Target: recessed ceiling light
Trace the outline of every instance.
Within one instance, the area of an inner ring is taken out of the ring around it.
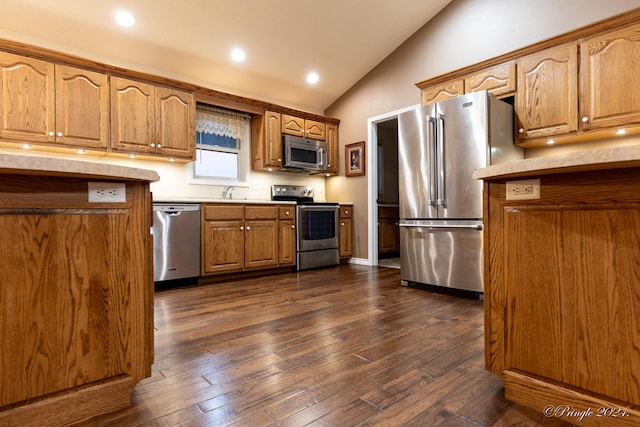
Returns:
[[[233,61],[237,62],[241,62],[245,60],[246,56],[245,52],[242,49],[238,48],[234,48],[231,52],[231,57]]]
[[[550,145],[555,143],[556,141],[554,139],[550,139],[546,141],[547,144],[551,144]]]
[[[619,129],[614,132],[618,135],[623,135],[627,133],[626,129]]]
[[[307,74],[307,78],[306,79],[307,83],[312,84],[316,84],[319,80],[319,76],[318,74],[314,72],[309,72],[311,73]]]
[[[126,27],[130,27],[134,25],[135,23],[135,19],[133,15],[129,12],[120,10],[122,11],[116,11],[115,18],[116,22],[121,26]]]

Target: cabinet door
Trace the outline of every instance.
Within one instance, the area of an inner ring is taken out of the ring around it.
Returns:
[[[280,125],[281,127],[281,118],[279,113],[266,111],[264,117],[265,122],[264,125],[264,146],[265,166],[273,167],[282,168],[282,141]]]
[[[156,120],[157,132],[156,141],[158,152],[164,155],[191,159],[195,160],[195,104],[194,97],[192,93],[177,90],[163,87],[156,87]]]
[[[111,77],[111,125],[112,129],[111,144],[111,149],[119,151],[126,151],[136,153],[152,153],[156,152],[155,143],[155,87],[149,84],[117,77]]]
[[[278,220],[259,220],[245,221],[245,268],[261,268],[273,266],[277,266],[278,262]]]
[[[280,266],[293,265],[295,264],[296,245],[296,234],[295,225],[293,220],[279,220],[279,245],[278,249],[279,255],[278,260]]]
[[[517,77],[517,88],[515,108],[518,124],[518,139],[522,141],[559,135],[569,134],[577,131],[578,76],[577,63],[578,57],[576,43],[571,43],[548,49],[526,57],[518,62]]]
[[[498,97],[514,93],[516,89],[516,63],[507,63],[494,66],[484,71],[478,72],[464,79],[464,85],[465,93],[475,92],[485,90]]]
[[[338,129],[338,125],[334,124],[326,124],[326,139],[328,147],[328,163],[327,172],[331,174],[337,174],[339,167],[339,150]]]
[[[296,136],[305,137],[305,123],[304,119],[298,117],[282,114],[282,133]]]
[[[456,81],[449,82],[434,86],[429,87],[422,90],[422,105],[426,105],[448,99],[464,94],[464,85],[463,80],[454,80]]]
[[[202,275],[241,271],[244,267],[244,225],[242,221],[205,221],[202,232],[203,251],[202,258]]]
[[[581,129],[586,130],[619,126],[640,122],[640,76],[635,65],[640,63],[640,24],[623,29],[610,32],[584,40],[581,44],[581,79],[580,84],[581,92]]]
[[[109,136],[109,91],[108,78],[106,74],[99,73],[62,65],[56,65],[55,72],[56,128],[56,142],[62,144],[83,147],[104,149],[108,148]]]
[[[55,142],[55,135],[54,65],[48,62],[6,53],[0,51],[0,137],[33,142]]]
[[[326,128],[325,123],[315,121],[311,120],[304,120],[305,132],[304,136],[310,138],[320,140],[325,140],[326,136]]]
[[[352,256],[352,219],[344,218],[340,218],[339,241],[339,254],[340,258],[348,258]]]

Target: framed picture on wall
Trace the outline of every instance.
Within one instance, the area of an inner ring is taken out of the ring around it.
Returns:
[[[345,171],[347,177],[360,176],[365,176],[365,141],[345,145]]]

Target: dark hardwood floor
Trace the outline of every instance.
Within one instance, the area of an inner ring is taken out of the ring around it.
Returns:
[[[501,381],[483,368],[483,301],[400,286],[400,273],[398,269],[343,265],[339,267],[158,291],[155,300],[155,360],[152,377],[141,382],[133,391],[133,407],[83,424],[89,426],[342,426],[502,426],[569,425],[505,400]]]

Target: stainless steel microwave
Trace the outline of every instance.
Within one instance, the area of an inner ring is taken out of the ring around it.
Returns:
[[[289,135],[283,135],[283,167],[286,169],[296,169],[302,172],[313,173],[320,173],[326,171],[327,167],[328,157],[327,149],[328,147],[326,141],[312,139]]]

